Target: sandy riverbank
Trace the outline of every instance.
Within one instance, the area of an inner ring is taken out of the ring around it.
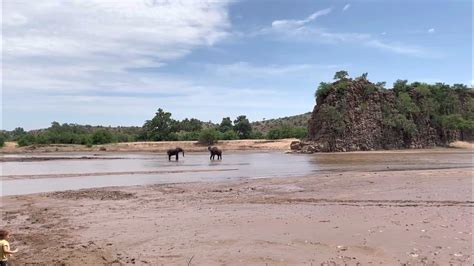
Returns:
[[[203,145],[199,144],[195,141],[164,141],[160,142],[137,142],[117,143],[101,145],[96,145],[92,147],[88,147],[84,145],[65,144],[35,145],[24,147],[19,147],[13,142],[7,142],[4,148],[0,148],[0,153],[8,154],[17,153],[32,153],[55,152],[97,152],[101,151],[114,152],[160,152],[165,151],[171,148],[180,147],[189,152],[207,151],[207,145]],[[279,140],[226,140],[220,141],[215,145],[225,150],[289,150],[291,142],[298,139],[281,139]]]
[[[49,193],[24,196],[2,197],[2,225],[16,233],[12,245],[22,249],[14,261],[19,265],[33,263],[52,264],[62,262],[68,265],[117,265],[121,264],[156,265],[315,265],[330,263],[355,265],[359,262],[365,265],[372,263],[390,265],[431,263],[445,265],[450,263],[466,265],[472,264],[472,220],[474,203],[472,197],[472,169],[448,169],[444,170],[361,172],[352,172],[317,175],[306,177],[251,180],[112,188]]]
[[[99,152],[103,151],[112,152],[163,152],[170,148],[179,147],[183,148],[186,152],[198,152],[207,151],[207,145],[201,145],[194,141],[165,141],[161,142],[139,142],[117,143],[101,145],[96,145],[92,147],[88,147],[84,145],[65,144],[35,145],[24,147],[18,147],[15,142],[6,142],[5,146],[0,149],[0,154],[44,153],[57,152]],[[286,151],[290,150],[290,143],[299,139],[281,139],[277,140],[234,140],[220,141],[215,145],[224,150],[231,151],[262,150],[275,150]],[[474,149],[474,143],[458,141],[450,144],[450,148],[469,149]]]

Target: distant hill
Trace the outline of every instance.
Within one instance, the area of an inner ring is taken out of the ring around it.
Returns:
[[[251,123],[253,131],[258,131],[264,133],[268,133],[272,129],[281,127],[283,125],[287,125],[293,127],[303,127],[308,128],[308,122],[311,117],[311,112],[310,112],[299,115],[291,116],[281,118],[271,119],[260,121],[253,122]]]

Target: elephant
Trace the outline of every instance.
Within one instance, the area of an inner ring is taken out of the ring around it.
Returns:
[[[214,147],[209,146],[208,149],[210,151],[211,157],[210,155],[210,160],[214,160],[215,159],[215,155],[217,155],[218,156],[218,160],[221,160],[222,158],[222,150],[218,149],[220,148]]]
[[[171,157],[174,155],[176,159],[176,161],[178,161],[179,153],[181,152],[184,158],[184,150],[182,148],[178,147],[174,149],[169,149],[167,152],[169,159],[169,161],[171,161]]]

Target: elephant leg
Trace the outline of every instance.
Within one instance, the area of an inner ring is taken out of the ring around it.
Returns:
[[[169,155],[169,161],[171,161],[171,156],[173,155]]]
[[[176,155],[176,161],[180,160],[179,159],[179,155],[177,153]]]

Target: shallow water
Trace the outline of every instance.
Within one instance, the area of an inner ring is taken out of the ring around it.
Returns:
[[[166,155],[153,153],[111,153],[91,155],[78,153],[70,154],[48,154],[47,157],[59,157],[64,158],[58,160],[0,162],[2,173],[1,191],[3,195],[16,195],[65,190],[113,186],[125,186],[166,183],[206,181],[219,181],[228,179],[247,178],[288,177],[303,176],[321,172],[354,171],[372,171],[451,168],[460,167],[472,167],[473,152],[464,150],[455,151],[446,150],[433,152],[429,151],[411,152],[318,154],[311,155],[299,154],[285,154],[281,152],[236,152],[224,154],[222,161],[210,161],[208,153],[188,153],[177,162],[168,160]],[[47,155],[7,155],[3,157],[35,157],[43,157]],[[84,156],[98,158],[96,159],[79,159]]]

